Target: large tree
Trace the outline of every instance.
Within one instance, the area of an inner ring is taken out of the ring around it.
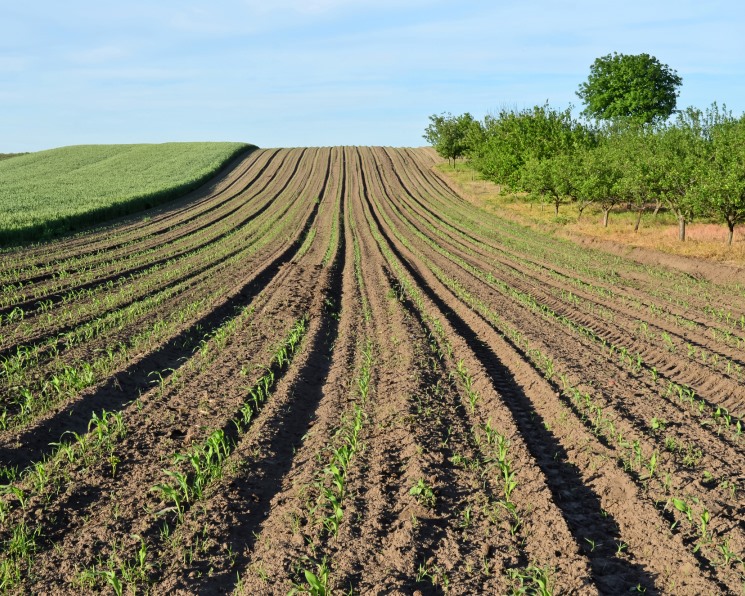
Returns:
[[[666,120],[674,111],[682,79],[675,71],[648,54],[628,55],[614,53],[596,59],[591,66],[588,80],[580,85],[577,94],[586,106],[583,114],[588,117],[607,120],[622,118],[627,118],[647,123]]]

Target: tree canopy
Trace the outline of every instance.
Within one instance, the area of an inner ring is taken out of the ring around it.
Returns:
[[[544,160],[561,153],[570,153],[575,150],[592,144],[593,138],[592,132],[571,117],[571,108],[559,111],[546,104],[523,110],[512,110],[504,109],[496,116],[486,116],[483,127],[484,135],[483,142],[472,150],[472,157],[476,167],[489,176],[514,190],[525,190],[521,184],[523,165],[531,159]]]
[[[580,85],[577,94],[586,106],[583,112],[585,116],[604,120],[626,118],[648,123],[665,120],[674,112],[682,79],[677,72],[648,54],[628,55],[614,53],[596,59],[591,66],[588,80]]]
[[[481,124],[473,118],[471,114],[467,112],[459,116],[454,116],[449,113],[429,116],[430,123],[425,130],[424,138],[432,145],[441,157],[454,160],[465,155],[481,133]]]
[[[745,116],[736,117],[724,106],[722,110],[714,103],[711,108],[707,109],[704,115],[707,126],[707,143],[704,156],[705,164],[701,169],[697,191],[704,209],[726,224],[729,231],[727,243],[732,244],[735,226],[745,222]]]
[[[584,209],[591,203],[602,209],[604,225],[608,225],[609,214],[623,205],[636,213],[635,231],[639,229],[642,214],[654,207],[654,217],[664,204],[678,219],[680,241],[686,238],[686,224],[698,217],[715,219],[725,224],[729,232],[727,241],[732,244],[736,226],[745,224],[745,114],[736,117],[725,107],[715,104],[704,110],[691,107],[677,111],[675,119],[646,121],[626,118],[589,122],[573,118],[570,108],[559,110],[546,104],[527,109],[503,109],[476,122],[470,114],[433,116],[425,135],[444,157],[467,156],[472,167],[484,177],[499,184],[504,192],[519,193],[529,199],[552,205],[557,216],[561,205],[574,203],[580,218]]]

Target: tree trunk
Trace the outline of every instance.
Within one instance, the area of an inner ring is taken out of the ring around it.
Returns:
[[[608,227],[608,223],[610,208],[606,209],[603,209],[603,226],[607,228]]]
[[[558,201],[554,203],[555,209],[555,215],[558,216],[559,214],[559,203]]]
[[[686,227],[686,222],[685,217],[679,214],[678,216],[679,222],[679,240],[681,241],[685,241]]]
[[[638,213],[637,211],[637,216],[634,229],[634,232],[637,233],[639,229],[642,215],[642,208],[639,208]]]
[[[661,199],[657,198],[656,201],[655,208],[653,214],[653,216],[657,216],[662,204],[662,203]]]
[[[735,226],[734,222],[730,222],[728,221],[727,223],[729,232],[728,235],[728,245],[731,246],[733,242],[734,230]]]

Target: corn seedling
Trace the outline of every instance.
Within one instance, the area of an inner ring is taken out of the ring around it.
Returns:
[[[302,569],[305,581],[305,585],[295,585],[290,594],[296,594],[303,593],[312,596],[327,596],[330,592],[329,582],[330,580],[330,570],[326,558],[316,565],[315,571],[307,569]]]
[[[553,588],[549,569],[533,565],[523,568],[515,568],[507,569],[507,576],[513,583],[510,593],[516,596],[521,595],[552,596],[553,592]]]

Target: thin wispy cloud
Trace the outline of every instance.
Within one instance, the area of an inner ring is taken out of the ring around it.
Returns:
[[[5,11],[0,26],[0,108],[1,152],[39,149],[73,143],[237,139],[269,146],[352,144],[418,145],[429,113],[469,111],[479,117],[504,105],[524,107],[547,101],[560,107],[579,102],[574,94],[594,59],[611,52],[650,53],[677,70],[684,79],[679,105],[706,105],[715,99],[738,112],[745,110],[745,42],[740,34],[745,24],[745,5],[727,2],[627,2],[622,10],[588,1],[548,0],[508,3],[479,0],[457,3],[435,0],[415,0],[404,3],[392,0],[231,0],[217,4],[200,0],[112,3],[76,0],[62,4],[44,0],[34,4],[16,4]]]

